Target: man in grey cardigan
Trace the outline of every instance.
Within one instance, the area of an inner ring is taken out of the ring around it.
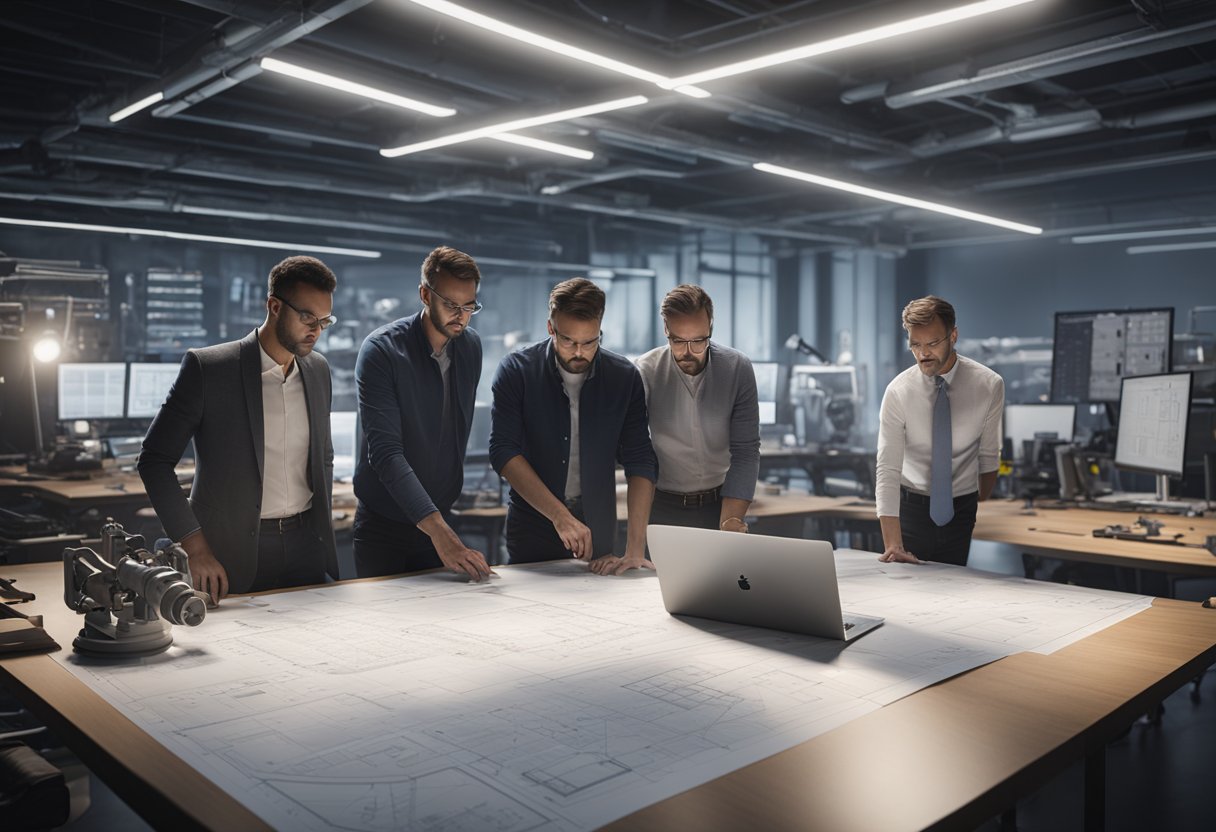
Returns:
[[[320,260],[297,255],[284,260],[270,271],[265,323],[240,340],[188,352],[170,392],[144,439],[137,469],[165,531],[189,553],[194,588],[208,592],[217,603],[224,595],[325,582],[325,575],[338,576],[331,512],[333,450],[330,431],[331,376],[326,359],[312,350],[322,330],[336,322],[331,314],[336,277]],[[194,439],[196,472],[188,501],[173,470],[190,440]]]
[[[652,442],[659,461],[659,476],[650,518],[652,524],[680,525],[746,533],[745,516],[753,498],[759,470],[759,419],[756,382],[750,360],[741,352],[712,342],[713,306],[711,298],[700,286],[684,284],[669,291],[660,307],[668,343],[643,355],[637,363],[646,391]]]

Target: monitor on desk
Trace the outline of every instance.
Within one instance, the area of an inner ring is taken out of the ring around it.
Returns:
[[[1054,403],[1110,402],[1119,401],[1121,380],[1126,377],[1168,372],[1172,369],[1171,360],[1173,325],[1173,308],[1120,310],[1056,313],[1053,348],[1051,397]]]
[[[126,365],[122,363],[66,363],[58,365],[58,421],[124,418],[126,391]]]
[[[335,411],[330,414],[331,435],[334,454],[333,476],[336,481],[353,477],[357,450],[357,411]]]
[[[1191,400],[1192,374],[1188,372],[1125,378],[1122,383],[1115,455],[1115,465],[1122,469],[1180,478],[1184,472],[1186,441]]]
[[[1004,435],[1011,441],[1013,460],[1021,462],[1033,461],[1025,458],[1025,443],[1040,439],[1051,439],[1073,442],[1077,405],[1031,404],[1010,404],[1005,407],[1004,422]]]
[[[129,377],[127,391],[127,419],[150,419],[156,416],[161,406],[166,400],[179,371],[179,365],[171,363],[151,363],[131,362],[129,366]]]
[[[772,425],[777,424],[778,383],[780,364],[773,362],[754,362],[752,365],[756,380],[759,411],[759,425]]]

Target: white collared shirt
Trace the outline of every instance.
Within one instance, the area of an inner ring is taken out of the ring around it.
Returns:
[[[285,378],[282,369],[266,352],[260,343],[264,446],[264,472],[262,486],[261,519],[293,516],[310,508],[313,496],[308,477],[308,459],[310,443],[309,414],[300,370],[297,362],[293,360],[289,374]]]
[[[894,378],[886,389],[881,406],[876,469],[877,515],[899,517],[900,486],[922,493],[929,493],[932,452],[932,412],[936,394],[936,383],[933,377],[927,376],[915,364]],[[952,435],[952,494],[958,496],[978,491],[980,474],[998,470],[1004,403],[1004,382],[998,374],[981,364],[959,355],[953,368],[942,376],[948,386]]]

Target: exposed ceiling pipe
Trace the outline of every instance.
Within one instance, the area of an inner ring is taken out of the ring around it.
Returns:
[[[1195,163],[1216,160],[1216,148],[1200,150],[1190,150],[1144,156],[1114,161],[1097,162],[1087,165],[1068,164],[1034,173],[1016,174],[1004,177],[987,179],[965,188],[968,193],[983,193],[1027,187],[1032,187],[1080,178],[1181,164]]]
[[[293,9],[262,27],[238,20],[231,21],[218,31],[219,42],[198,51],[180,67],[151,82],[144,84],[122,99],[112,99],[87,109],[79,115],[82,122],[102,126],[109,125],[108,115],[123,104],[140,100],[154,93],[163,93],[165,103],[152,110],[153,115],[160,117],[171,116],[260,72],[252,59],[295,41],[368,4],[372,0],[318,0],[308,7]],[[192,92],[189,98],[181,97]]]
[[[558,184],[548,185],[541,188],[541,193],[547,195],[558,195],[579,188],[611,181],[635,177],[654,178],[685,178],[687,173],[673,170],[639,167],[616,168],[599,174],[573,178]]]
[[[892,84],[885,97],[887,106],[897,109],[957,96],[972,95],[998,89],[1003,89],[1082,70],[1216,40],[1216,20],[1207,20],[1174,29],[1159,31],[1139,25],[1136,29],[975,69],[971,64],[954,64],[911,79]]]

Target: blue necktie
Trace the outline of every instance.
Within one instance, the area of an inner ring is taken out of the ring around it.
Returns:
[[[952,436],[950,406],[948,396],[948,385],[941,375],[935,377],[937,392],[933,408],[930,498],[930,516],[936,525],[943,526],[949,523],[954,514],[952,492]]]

